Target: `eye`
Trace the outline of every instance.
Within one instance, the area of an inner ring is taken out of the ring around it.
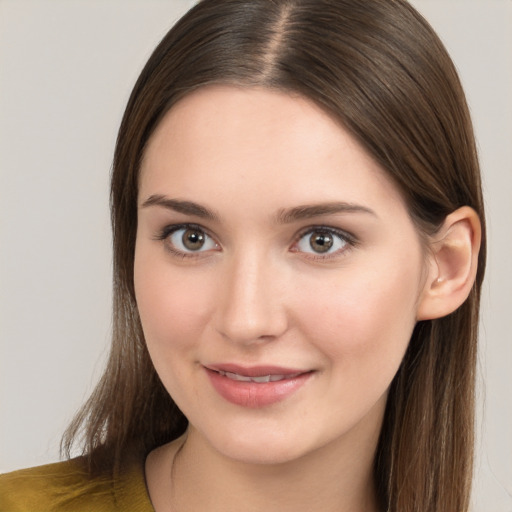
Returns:
[[[199,253],[218,249],[218,245],[213,238],[208,235],[205,231],[198,226],[188,225],[183,226],[171,226],[164,231],[159,238],[166,241],[170,249],[174,252],[184,255],[195,253]]]
[[[331,228],[314,228],[303,234],[294,246],[295,251],[317,255],[332,255],[339,252],[343,252],[348,246],[352,245],[351,239],[347,234]]]

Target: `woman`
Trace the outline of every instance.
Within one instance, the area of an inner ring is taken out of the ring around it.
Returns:
[[[472,462],[474,373],[479,296],[485,261],[484,216],[474,138],[464,95],[450,59],[430,27],[406,2],[289,0],[203,0],[172,29],[152,55],[133,90],[119,133],[112,179],[112,213],[114,233],[115,324],[111,357],[100,384],[64,437],[65,450],[84,435],[84,458],[3,477],[1,505],[7,509],[102,510],[217,510],[221,509],[447,511],[468,509]]]

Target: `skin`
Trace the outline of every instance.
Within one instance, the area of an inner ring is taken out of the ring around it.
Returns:
[[[156,450],[147,458],[146,471],[149,493],[156,510],[207,510],[352,511],[376,510],[372,480],[372,466],[389,387],[403,357],[431,280],[433,267],[397,188],[354,138],[328,114],[307,99],[270,90],[217,86],[204,88],[187,96],[168,112],[150,140],[141,169],[138,225],[134,273],[137,302],[149,351],[162,382],[191,423],[186,437]],[[228,362],[245,366],[276,365],[312,372],[305,383],[283,401],[264,407],[245,407],[228,402],[213,388],[204,366]],[[181,243],[183,230],[169,234],[168,226],[190,223],[201,227],[207,240],[199,251],[188,251]],[[304,205],[341,203],[360,208],[283,219],[283,214]],[[310,244],[311,233],[320,226],[336,243],[327,253],[316,253]],[[162,198],[196,203],[215,215],[204,219],[200,211],[184,213],[162,204]],[[170,476],[173,457],[183,443],[173,469],[173,482]]]

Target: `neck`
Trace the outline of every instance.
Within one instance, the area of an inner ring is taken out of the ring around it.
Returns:
[[[376,511],[373,481],[373,457],[375,449],[365,457],[357,450],[351,449],[340,459],[339,451],[327,446],[298,460],[276,464],[251,464],[227,459],[213,451],[205,458],[202,438],[195,440],[191,431],[189,447],[186,442],[175,462],[175,501],[182,501],[186,508],[176,506],[176,512],[205,510],[203,498],[208,497],[208,510],[230,512],[240,511],[249,512],[306,512],[317,511],[330,512],[372,512]],[[194,497],[195,504],[190,503],[185,497]],[[187,486],[190,490],[180,495],[180,488],[184,491]]]

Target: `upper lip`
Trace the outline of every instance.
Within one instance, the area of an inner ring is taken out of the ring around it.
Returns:
[[[284,376],[300,374],[309,372],[311,370],[307,370],[270,365],[246,366],[230,363],[223,363],[219,364],[211,364],[205,365],[205,368],[218,372],[227,372],[249,377],[258,377],[270,375],[280,375]]]

